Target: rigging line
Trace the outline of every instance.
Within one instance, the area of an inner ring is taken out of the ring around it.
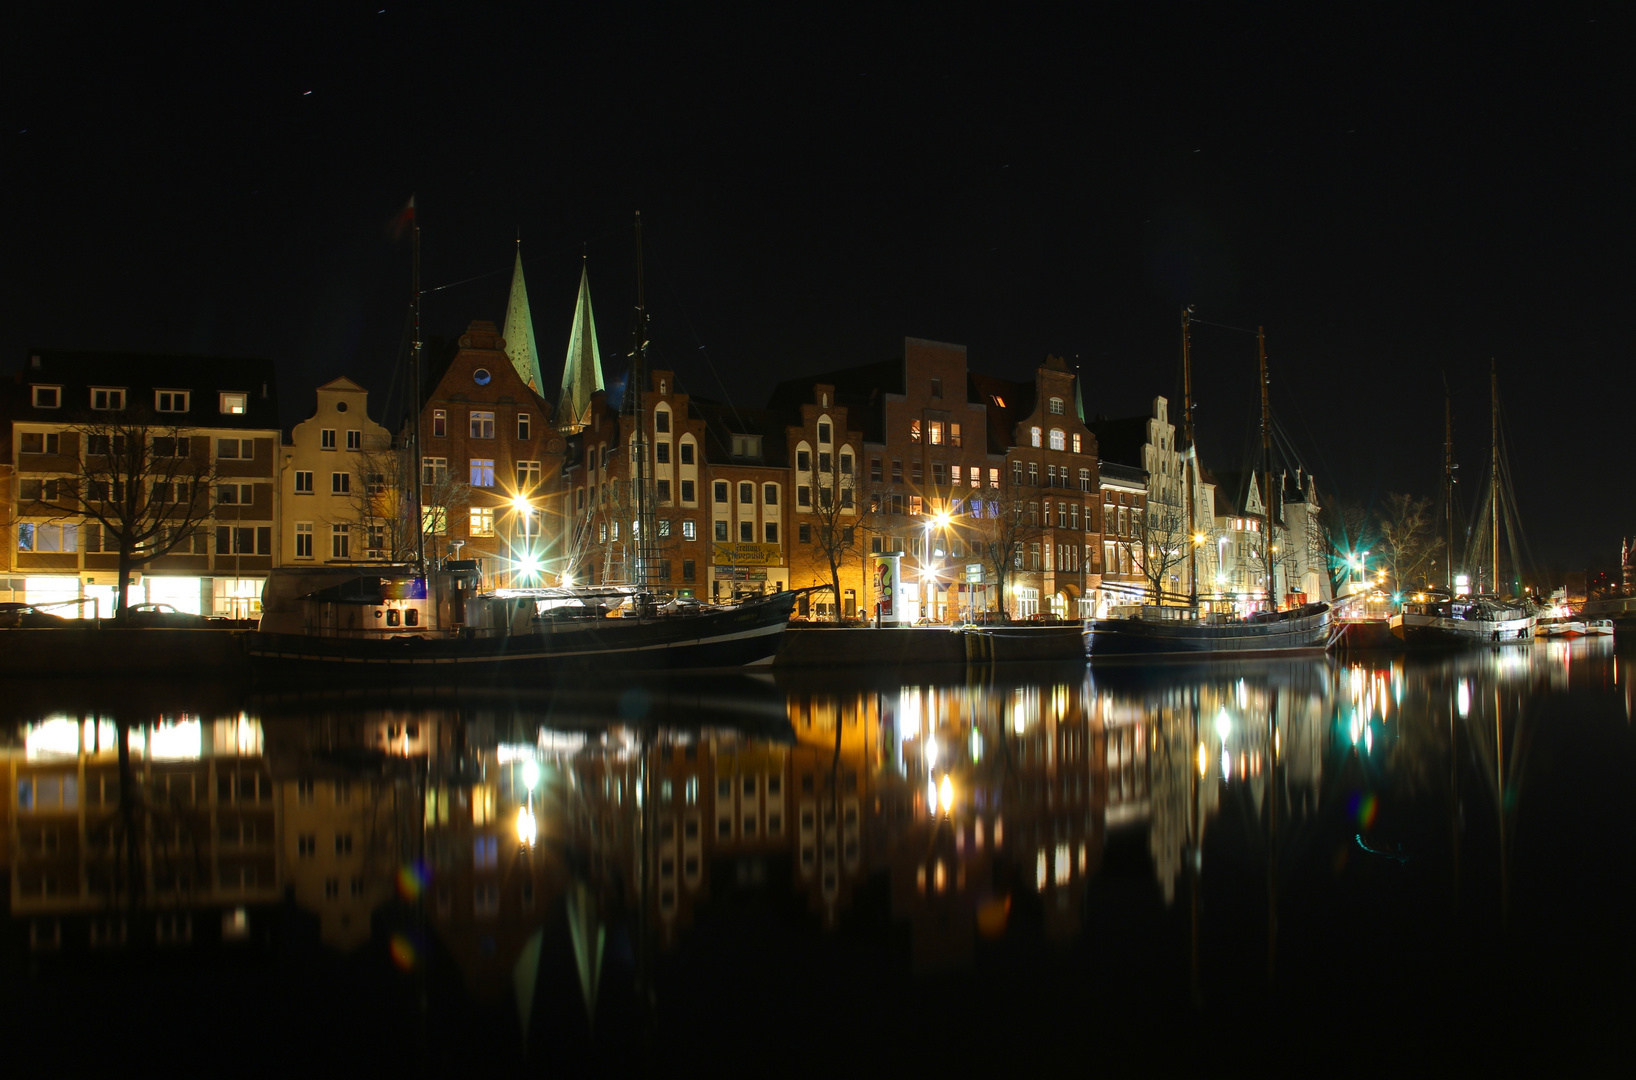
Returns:
[[[525,267],[530,264],[537,264],[544,260],[572,252],[575,247],[583,248],[591,242],[595,242],[630,230],[632,226],[626,225],[619,228],[575,242],[567,246],[537,254],[532,254],[524,260]],[[474,276],[432,287],[422,289],[422,296],[511,272],[511,266],[483,273]]]
[[[744,424],[736,405],[726,387],[708,351],[698,333],[679,291],[675,286],[664,265],[660,264],[655,252],[651,257],[672,295],[683,318],[695,340],[699,352],[703,357],[708,368],[717,382],[727,406],[732,412],[735,422],[742,428]]]
[[[1208,326],[1248,334],[1252,336],[1256,335],[1257,331],[1225,324],[1217,323],[1206,320],[1193,316],[1190,320],[1191,324]]]

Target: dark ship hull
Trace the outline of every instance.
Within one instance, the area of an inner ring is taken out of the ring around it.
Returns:
[[[1087,655],[1093,662],[1117,659],[1182,657],[1195,659],[1244,655],[1315,653],[1324,651],[1330,643],[1330,610],[1328,604],[1315,604],[1270,616],[1241,621],[1214,621],[1179,618],[1136,618],[1092,620],[1087,625],[1084,636]]]
[[[487,681],[497,678],[530,680],[566,673],[599,672],[617,679],[621,672],[738,667],[772,661],[795,604],[795,594],[786,592],[730,608],[626,618],[583,617],[541,622],[539,632],[523,633],[423,635],[402,634],[388,638],[251,632],[243,637],[257,680],[287,676],[379,682],[385,680]]]

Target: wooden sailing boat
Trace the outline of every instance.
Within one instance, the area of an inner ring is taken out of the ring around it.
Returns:
[[[1286,654],[1324,651],[1330,643],[1330,605],[1317,602],[1282,611],[1276,608],[1273,558],[1266,557],[1266,593],[1270,610],[1244,617],[1218,612],[1200,614],[1196,582],[1197,567],[1193,517],[1192,460],[1194,456],[1190,367],[1190,329],[1194,318],[1191,306],[1181,312],[1184,379],[1184,433],[1188,443],[1185,496],[1188,504],[1188,542],[1191,549],[1189,606],[1146,605],[1133,617],[1089,620],[1084,627],[1085,650],[1092,661],[1154,657],[1208,658],[1248,654]],[[1271,424],[1264,328],[1257,329],[1262,441],[1262,542],[1272,544],[1272,508],[1275,500],[1271,464]]]
[[[1392,634],[1412,649],[1436,649],[1532,642],[1537,620],[1527,604],[1497,595],[1441,596],[1420,594],[1424,597],[1406,603],[1402,612],[1391,617],[1389,624]],[[1497,376],[1491,363],[1491,471],[1490,504],[1492,581],[1497,589],[1500,574],[1501,468]],[[1446,445],[1445,457],[1450,460],[1452,452]],[[1516,554],[1513,542],[1513,561]]]

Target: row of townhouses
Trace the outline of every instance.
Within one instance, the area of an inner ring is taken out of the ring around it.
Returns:
[[[1001,609],[1016,618],[1102,614],[1157,590],[1173,600],[1194,593],[1254,604],[1266,598],[1263,494],[1258,476],[1210,476],[1180,444],[1163,396],[1148,415],[1118,421],[1087,417],[1079,371],[1050,356],[1023,382],[971,371],[964,346],[907,338],[900,356],[781,382],[763,409],[717,403],[683,392],[671,370],[654,369],[620,401],[605,388],[588,281],[583,275],[560,382],[547,399],[519,257],[503,324],[475,320],[444,355],[428,357],[425,399],[409,421],[371,419],[368,389],[342,376],[316,388],[311,415],[285,430],[271,361],[35,350],[0,399],[0,597],[70,614],[110,615],[123,551],[131,572],[129,599],[201,614],[255,617],[265,579],[274,568],[406,564],[422,546],[431,560],[474,560],[490,586],[648,582],[703,600],[813,585],[801,615],[869,617],[878,599],[873,554],[900,552],[906,618],[956,622]],[[1326,595],[1313,478],[1297,472],[1273,496],[1275,592],[1281,603]],[[635,477],[642,477],[655,537],[639,538]]]

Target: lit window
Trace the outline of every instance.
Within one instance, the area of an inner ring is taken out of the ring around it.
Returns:
[[[1056,397],[1050,397],[1048,404],[1048,410],[1051,415],[1063,415],[1064,411],[1064,403],[1062,398]]]
[[[469,466],[470,484],[474,487],[492,488],[495,484],[494,477],[494,459],[470,459]]]
[[[682,535],[684,540],[691,541],[696,540],[696,525],[695,521],[689,519],[682,522]]]
[[[247,394],[234,392],[222,392],[220,396],[220,412],[225,415],[244,415],[247,411]]]
[[[490,508],[471,508],[469,516],[469,535],[476,537],[490,537],[494,535],[494,510]]]
[[[932,445],[942,445],[944,432],[943,423],[939,421],[931,421],[929,424],[929,440]]]
[[[1042,444],[1042,428],[1035,426],[1030,429],[1031,446],[1039,448]]]
[[[1075,433],[1072,437],[1072,451],[1077,454],[1082,452],[1081,434]]]
[[[1065,433],[1060,429],[1052,428],[1049,435],[1050,448],[1054,450],[1066,450],[1066,440]]]
[[[962,445],[961,424],[952,422],[949,426],[949,439],[950,445],[958,447]]]
[[[910,435],[911,441],[917,443],[921,441],[921,421],[917,419],[910,421]]]

